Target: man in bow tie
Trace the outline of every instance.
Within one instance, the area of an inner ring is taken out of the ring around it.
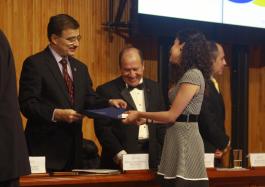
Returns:
[[[160,125],[150,124],[144,124],[140,126],[132,125],[127,126],[123,124],[118,120],[95,119],[95,132],[102,146],[101,165],[102,168],[120,168],[123,154],[132,153],[149,153],[149,167],[155,170],[159,162],[163,139],[164,137],[165,127]],[[119,64],[121,76],[98,87],[96,92],[100,95],[109,99],[122,99],[126,101],[128,110],[151,111],[161,111],[166,109],[165,104],[160,87],[157,82],[147,79],[143,77],[144,71],[144,65],[141,51],[133,47],[126,47],[120,52],[119,59]]]
[[[110,100],[100,97],[93,91],[91,79],[86,65],[73,57],[80,43],[81,37],[79,33],[79,23],[72,17],[66,14],[60,14],[51,17],[47,28],[48,34],[49,44],[46,49],[38,53],[27,58],[24,63],[21,74],[20,81],[19,100],[22,113],[27,119],[27,123],[25,131],[29,153],[32,156],[46,156],[46,167],[48,171],[65,171],[77,168],[81,168],[82,134],[82,116],[79,112],[87,108],[104,107],[111,105],[119,106],[127,104],[123,101],[119,100]]]

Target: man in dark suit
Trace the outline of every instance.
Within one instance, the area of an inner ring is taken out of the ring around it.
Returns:
[[[120,168],[123,154],[132,153],[149,153],[149,165],[151,169],[156,169],[160,156],[165,130],[164,126],[153,124],[147,124],[139,126],[122,124],[120,120],[95,119],[95,132],[102,146],[101,163],[101,168],[111,168],[116,169]],[[119,63],[121,76],[113,80],[102,85],[97,88],[97,93],[109,99],[118,98],[124,99],[127,103],[127,109],[130,110],[153,111],[158,111],[165,110],[165,103],[158,83],[149,79],[143,78],[144,66],[141,52],[137,49],[132,47],[126,47],[120,53]]]
[[[204,142],[205,150],[206,153],[215,153],[215,166],[220,168],[221,164],[221,159],[223,155],[227,150],[230,145],[229,137],[225,134],[225,108],[223,98],[221,94],[217,83],[214,77],[216,75],[221,75],[226,64],[225,58],[224,51],[221,45],[217,43],[213,42],[209,42],[209,46],[211,58],[213,63],[212,68],[213,74],[211,80],[206,82],[207,86],[207,90],[204,97],[198,123],[199,123],[199,129]]]
[[[98,97],[92,88],[92,82],[87,69],[86,65],[73,57],[77,48],[78,48],[81,37],[79,33],[79,23],[71,16],[64,14],[61,14],[51,17],[48,26],[48,37],[50,44],[45,50],[27,58],[23,65],[20,82],[19,100],[22,112],[28,120],[25,132],[30,155],[35,156],[46,156],[46,167],[48,171],[63,171],[81,167],[82,133],[82,115],[78,112],[90,107],[104,107],[110,104],[117,106],[127,104],[119,100],[109,100]]]
[[[25,138],[23,130],[17,97],[16,81],[16,77],[15,66],[12,52],[8,42],[4,34],[0,30],[0,151],[1,149],[0,158],[0,186],[11,187],[15,187],[19,186],[19,176],[30,174],[30,170],[29,161]]]

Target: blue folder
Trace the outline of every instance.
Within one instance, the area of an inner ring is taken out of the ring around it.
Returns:
[[[120,119],[122,118],[122,114],[127,110],[121,108],[111,107],[106,107],[108,108],[94,109],[87,109],[82,111],[81,113],[91,118],[105,118]]]

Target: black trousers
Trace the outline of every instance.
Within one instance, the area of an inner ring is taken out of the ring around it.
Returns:
[[[0,186],[3,187],[19,187],[19,178],[15,179],[14,179],[6,181],[0,181]]]
[[[140,153],[148,153],[149,151],[149,141],[147,140],[139,140],[137,144],[137,152]]]

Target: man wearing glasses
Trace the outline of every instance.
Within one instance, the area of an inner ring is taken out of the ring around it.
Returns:
[[[92,81],[88,72],[87,66],[73,57],[77,48],[78,48],[81,37],[79,33],[79,23],[71,16],[65,14],[61,14],[50,17],[47,30],[48,34],[49,44],[45,50],[27,58],[23,65],[20,81],[19,100],[22,113],[27,119],[27,123],[25,131],[30,156],[46,156],[46,165],[47,171],[65,171],[81,167],[82,129],[82,116],[79,112],[86,108],[104,107],[111,105],[118,107],[126,107],[126,103],[121,100],[108,100],[96,95],[92,88]]]

